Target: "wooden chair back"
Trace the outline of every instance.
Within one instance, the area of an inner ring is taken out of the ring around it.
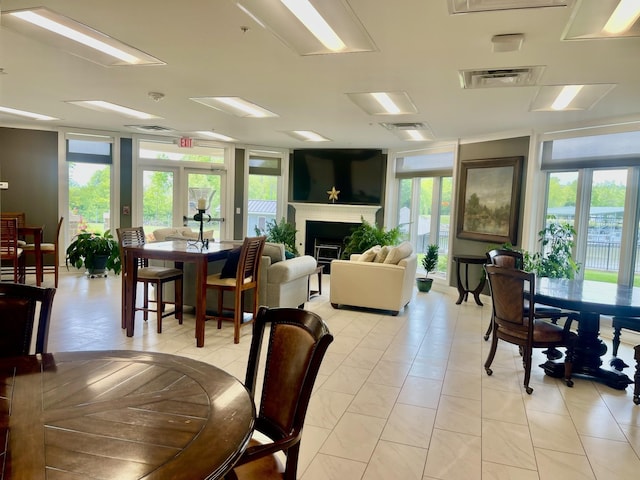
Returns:
[[[500,329],[520,335],[526,335],[522,338],[532,339],[533,324],[533,309],[525,308],[526,301],[525,296],[525,285],[532,296],[535,295],[535,274],[512,268],[490,265],[486,265],[485,269],[487,273],[493,304],[493,315],[494,321]]]
[[[242,471],[251,468],[250,462],[268,456],[277,451],[284,451],[287,458],[284,479],[296,479],[296,474],[300,439],[311,394],[320,366],[329,345],[333,341],[333,337],[322,319],[315,313],[295,308],[273,308],[261,307],[255,320],[245,384],[255,398],[261,353],[264,336],[268,335],[267,350],[260,402],[256,420],[256,430],[273,440],[273,444],[251,444],[238,462],[236,472],[242,478],[246,478]]]
[[[127,274],[126,270],[125,251],[124,247],[135,247],[145,245],[146,241],[145,233],[143,227],[139,227],[117,228],[117,234],[119,242],[120,257],[123,275]],[[148,266],[148,259],[138,259],[138,267],[144,267]]]
[[[502,249],[494,249],[486,253],[488,262],[493,265],[504,267],[519,269],[523,269],[524,263],[524,258],[522,253],[517,251]]]
[[[45,353],[47,348],[49,325],[53,301],[56,290],[52,288],[44,288],[28,285],[12,283],[0,283],[0,357],[8,357],[26,355],[30,354],[33,332],[36,318],[37,304],[40,304],[35,345],[35,353]]]

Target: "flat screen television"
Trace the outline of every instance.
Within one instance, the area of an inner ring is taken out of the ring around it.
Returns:
[[[318,203],[330,203],[328,192],[334,187],[340,192],[335,203],[342,204],[382,205],[384,191],[386,168],[386,156],[381,150],[373,149],[301,149],[294,150],[291,166],[291,201],[295,202]]]

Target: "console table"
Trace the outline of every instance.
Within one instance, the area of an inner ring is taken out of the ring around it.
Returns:
[[[486,275],[482,275],[478,285],[474,289],[470,289],[469,284],[469,264],[485,265],[488,262],[486,256],[455,255],[453,258],[457,265],[457,288],[460,296],[456,302],[457,305],[461,304],[463,300],[467,301],[469,293],[472,293],[475,301],[477,305],[482,306],[483,304],[478,296],[484,289],[486,281]],[[464,263],[465,269],[464,284],[461,275],[461,267]]]

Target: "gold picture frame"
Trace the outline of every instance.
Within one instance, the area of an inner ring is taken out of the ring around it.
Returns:
[[[457,233],[458,238],[490,242],[517,244],[522,168],[524,156],[467,160],[461,161],[460,176],[460,186],[458,200]]]

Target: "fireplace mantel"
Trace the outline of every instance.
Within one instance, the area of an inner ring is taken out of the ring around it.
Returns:
[[[382,207],[378,205],[356,205],[334,204],[302,203],[289,203],[295,209],[296,237],[296,243],[300,252],[305,252],[305,234],[307,221],[320,221],[354,223],[360,223],[362,218],[374,225],[376,212]]]

